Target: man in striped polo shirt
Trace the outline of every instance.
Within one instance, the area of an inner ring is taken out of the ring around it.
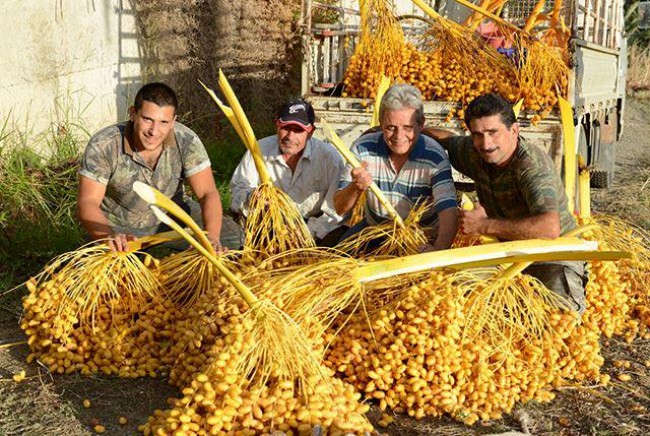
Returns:
[[[425,201],[430,203],[430,207],[421,220],[421,224],[432,227],[433,231],[430,237],[430,243],[422,247],[423,251],[446,249],[452,245],[457,229],[457,205],[450,163],[442,147],[433,139],[420,134],[424,124],[422,97],[418,89],[410,85],[398,84],[388,89],[381,102],[379,114],[381,132],[365,134],[355,141],[351,149],[362,163],[362,168],[352,169],[349,164],[342,173],[339,189],[334,196],[334,207],[339,215],[349,213],[361,195],[374,180],[403,219],[416,204]],[[351,228],[342,238],[347,238],[360,231],[365,227],[378,224],[390,218],[373,193],[368,190],[365,211],[365,219]]]
[[[471,211],[461,211],[459,218],[460,230],[466,234],[494,236],[501,240],[518,240],[536,238],[556,238],[577,226],[575,220],[569,211],[568,202],[562,182],[551,159],[545,151],[529,143],[519,135],[519,128],[511,104],[497,94],[488,94],[472,100],[465,112],[465,123],[470,132],[470,136],[454,136],[452,132],[439,129],[426,129],[424,133],[437,139],[447,151],[451,162],[455,169],[474,180],[479,201]],[[587,280],[584,261],[566,262],[539,262],[528,267],[524,272],[539,279],[547,288],[566,299],[566,305],[580,314],[585,310],[585,287]]]

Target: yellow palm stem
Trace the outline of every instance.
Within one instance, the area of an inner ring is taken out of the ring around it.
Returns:
[[[156,245],[163,243],[181,239],[181,237],[176,232],[172,230],[172,231],[163,232],[152,235],[139,238],[137,240],[128,242],[128,251],[137,251]]]
[[[507,2],[507,0],[499,0],[494,3],[497,4],[495,12],[496,15],[500,16],[503,9]]]
[[[473,13],[464,21],[463,25],[472,29],[472,30],[476,30],[479,24],[481,23],[482,19],[479,14]],[[482,0],[479,6],[487,10],[490,6],[491,0]]]
[[[579,201],[579,214],[580,218],[587,219],[591,217],[590,188],[590,173],[581,155],[578,155],[578,162],[579,174],[578,179]]]
[[[246,139],[245,142],[254,160],[260,179],[260,184],[271,182],[270,175],[263,160],[261,152],[250,123],[243,110],[239,101],[223,72],[219,69],[219,85],[235,116],[241,128],[243,135]]]
[[[0,344],[0,349],[8,348],[19,345],[27,344],[27,341],[25,340],[21,341],[20,341],[9,343]]]
[[[520,117],[519,116],[523,105],[524,99],[522,98],[514,105],[513,106],[513,111],[516,118]]]
[[[207,87],[203,82],[199,80],[199,82],[217,105],[219,107],[235,129],[238,135],[241,139],[245,146],[250,149],[247,143],[247,139],[243,132],[242,128],[239,123],[232,109],[223,103],[216,95],[213,90]]]
[[[407,273],[457,265],[463,265],[488,259],[506,259],[495,263],[513,262],[512,259],[518,256],[571,251],[571,252],[592,251],[597,249],[597,243],[570,237],[561,237],[553,240],[537,239],[502,242],[485,245],[458,248],[418,254],[392,259],[363,263],[357,272],[359,280],[365,282]]]
[[[439,14],[432,8],[421,0],[411,0],[419,7],[430,17],[435,20],[439,20],[443,18],[440,14]]]
[[[385,93],[390,86],[390,78],[383,74],[377,90],[373,110],[373,115],[370,127],[375,127],[380,125],[379,112],[381,101]]]
[[[161,207],[174,215],[186,224],[194,233],[201,243],[202,246],[210,253],[214,255],[215,253],[214,249],[203,231],[187,213],[175,203],[158,190],[141,182],[136,181],[133,186],[133,190],[144,200],[151,205],[155,205]],[[171,227],[175,230],[177,228]]]
[[[534,262],[521,262],[510,266],[500,274],[500,277],[507,280],[511,279],[520,273]],[[597,226],[594,225],[588,225],[584,226],[578,227],[565,233],[564,237],[576,237],[583,233],[587,231],[592,230]],[[569,259],[563,259],[566,260],[571,260]]]
[[[536,4],[531,13],[527,19],[525,25],[523,29],[526,32],[530,32],[537,22],[537,18],[542,11],[546,3],[546,0],[538,0],[537,4]]]
[[[522,29],[506,21],[494,14],[466,0],[454,0],[458,3],[481,14],[486,17],[489,18],[495,22],[516,32],[521,33]],[[422,0],[411,0],[417,5],[422,8],[422,7],[419,3],[423,3]]]
[[[551,16],[554,21],[559,21],[560,19],[560,15],[563,3],[563,1],[561,0],[556,0],[553,9],[551,13]]]
[[[217,259],[214,254],[210,252],[179,225],[159,208],[152,203],[151,208],[160,221],[166,224],[173,229],[196,249],[200,253],[215,266],[218,270],[235,288],[240,294],[250,308],[253,308],[259,301],[246,285],[242,282]]]
[[[564,156],[564,179],[565,191],[568,201],[569,211],[572,212],[575,204],[576,176],[576,153],[573,118],[573,110],[571,104],[558,93],[558,101],[560,110],[563,134]]]

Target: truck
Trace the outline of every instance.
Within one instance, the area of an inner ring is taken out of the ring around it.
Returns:
[[[569,46],[570,64],[569,102],[572,104],[576,150],[583,158],[591,172],[591,187],[610,188],[614,177],[616,145],[624,130],[625,82],[627,63],[627,49],[624,28],[624,0],[574,0],[565,2],[562,8],[563,19],[571,31]],[[341,96],[343,88],[342,81],[360,31],[358,0],[322,1],[303,0],[301,24],[303,29],[302,95],[313,104],[317,117],[326,119],[349,146],[370,125],[373,102],[366,99]],[[533,113],[526,111],[520,114],[518,121],[524,137],[547,150],[559,172],[563,171],[563,132],[559,111],[555,109],[540,122],[533,123]],[[451,109],[459,107],[459,103],[444,101],[426,101],[424,107],[426,124],[462,132],[463,128],[459,119],[445,120]],[[393,0],[397,17],[407,34],[420,32],[426,25],[423,12],[409,0]],[[521,27],[536,5],[537,0],[514,0],[506,2],[501,18]],[[453,1],[429,0],[428,4],[441,15],[460,23],[470,14],[471,10]],[[546,1],[548,11],[553,7],[554,2]]]

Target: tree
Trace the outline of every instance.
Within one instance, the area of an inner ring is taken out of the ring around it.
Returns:
[[[625,28],[628,39],[629,45],[637,45],[643,48],[650,46],[650,29],[643,29],[639,27],[640,23],[639,6],[642,3],[647,3],[646,1],[634,0],[626,0],[624,5],[625,11]]]

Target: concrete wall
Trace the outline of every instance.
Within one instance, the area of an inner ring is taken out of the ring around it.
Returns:
[[[0,28],[2,32],[2,54],[0,58],[0,127],[9,117],[9,125],[23,132],[37,133],[48,129],[55,122],[79,123],[92,133],[103,126],[125,118],[129,102],[141,84],[141,59],[131,3],[127,0],[0,0]]]

